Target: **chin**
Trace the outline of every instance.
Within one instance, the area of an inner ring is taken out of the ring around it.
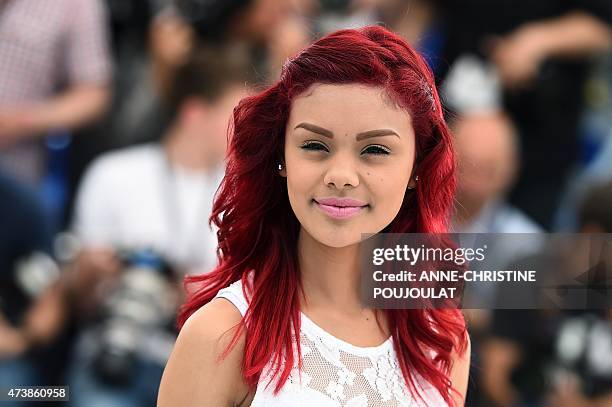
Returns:
[[[354,245],[360,243],[362,239],[360,233],[344,231],[332,230],[324,233],[318,233],[313,235],[313,238],[322,244],[329,247],[338,248],[342,248]]]
[[[300,216],[296,215],[304,231],[314,240],[322,245],[333,248],[342,248],[358,244],[365,240],[363,234],[379,233],[371,230],[382,231],[387,224],[391,222],[391,220],[383,225],[372,225],[362,219],[350,219],[342,221],[333,221],[318,212],[311,212],[301,213],[306,216]]]

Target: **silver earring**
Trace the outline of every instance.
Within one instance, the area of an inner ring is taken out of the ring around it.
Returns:
[[[278,170],[281,171],[282,171],[283,165],[282,167],[282,163],[279,163],[278,166]]]

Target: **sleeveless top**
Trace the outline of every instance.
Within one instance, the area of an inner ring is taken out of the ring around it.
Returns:
[[[371,347],[359,347],[348,343],[332,335],[317,325],[304,314],[300,312],[301,319],[300,343],[303,363],[301,371],[297,365],[297,359],[287,381],[277,395],[273,394],[276,381],[269,384],[272,370],[270,364],[265,368],[260,377],[251,407],[311,406],[324,407],[369,407],[448,406],[437,389],[417,374],[412,375],[419,392],[426,404],[420,399],[411,395],[403,377],[393,345],[392,336],[379,346]],[[242,282],[238,281],[219,291],[216,297],[228,299],[244,316],[248,307],[248,302],[243,293]]]

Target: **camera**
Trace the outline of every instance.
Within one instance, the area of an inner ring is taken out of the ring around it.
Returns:
[[[178,301],[175,280],[172,270],[162,256],[150,250],[119,253],[125,267],[121,272],[117,287],[105,299],[102,304],[101,320],[95,336],[97,343],[93,364],[96,374],[103,382],[113,385],[119,385],[127,383],[135,370],[138,358],[142,352],[151,351],[150,340],[163,331],[174,335],[174,324]]]
[[[11,325],[20,327],[23,317],[33,302],[38,298],[51,286],[60,278],[60,270],[54,259],[48,254],[41,251],[34,251],[20,258],[16,261],[12,270],[4,276],[0,276],[0,315],[5,316]]]

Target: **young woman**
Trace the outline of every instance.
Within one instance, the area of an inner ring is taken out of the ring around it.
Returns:
[[[360,303],[359,250],[363,233],[445,232],[455,186],[455,166],[451,140],[431,73],[423,59],[403,39],[381,27],[367,27],[357,30],[342,30],[324,37],[287,62],[277,83],[261,93],[243,100],[235,109],[227,170],[211,219],[219,229],[218,267],[211,273],[187,279],[189,298],[178,320],[182,329],[162,379],[158,406],[418,406],[463,405],[469,370],[469,340],[461,311],[448,309],[376,310],[364,308]]]

